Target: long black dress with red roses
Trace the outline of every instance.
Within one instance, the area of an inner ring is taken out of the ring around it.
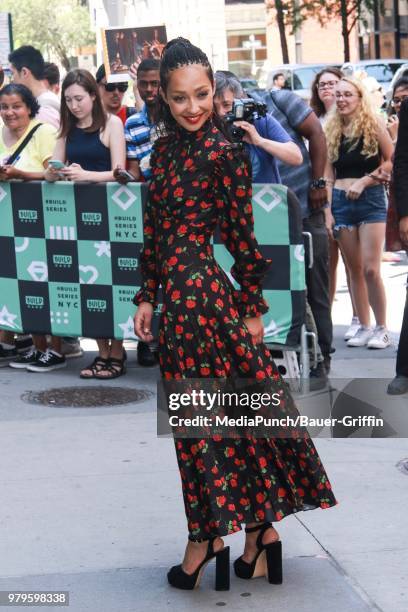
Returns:
[[[180,128],[174,136],[157,140],[151,159],[152,177],[144,220],[144,248],[141,254],[142,287],[135,297],[135,305],[145,301],[155,304],[158,287],[162,284],[163,306],[160,323],[159,344],[161,373],[165,380],[187,378],[244,376],[259,380],[273,377],[275,386],[292,401],[264,344],[255,346],[244,321],[245,317],[261,316],[269,308],[262,297],[261,282],[271,262],[263,259],[254,236],[249,169],[243,154],[232,146],[210,120],[197,132],[189,132]],[[269,520],[277,521],[294,512],[320,507],[327,508],[336,504],[328,478],[313,443],[308,436],[296,438],[256,438],[249,435],[236,439],[215,436],[198,439],[174,439],[181,478],[189,532],[195,538],[207,538],[212,535],[225,535],[241,529],[241,523]],[[235,260],[231,273],[242,289],[237,292],[214,258],[211,240],[218,223],[223,241]]]

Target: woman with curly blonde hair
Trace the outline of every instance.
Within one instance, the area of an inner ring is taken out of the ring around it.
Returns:
[[[333,178],[332,210],[326,215],[329,230],[333,229],[340,246],[350,276],[351,288],[360,324],[356,334],[346,342],[351,347],[385,348],[391,344],[386,327],[386,298],[380,272],[381,258],[385,235],[386,207],[386,193],[380,180],[391,172],[393,145],[384,123],[374,110],[368,93],[361,82],[343,76],[336,88],[336,104],[330,113],[325,128],[328,150],[328,160],[327,176]],[[375,330],[370,327],[370,305],[376,320]]]

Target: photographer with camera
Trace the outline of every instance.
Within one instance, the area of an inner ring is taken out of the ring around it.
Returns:
[[[281,181],[276,159],[290,165],[300,165],[302,161],[302,155],[300,149],[292,140],[288,134],[272,116],[268,113],[265,105],[245,96],[239,80],[231,73],[219,71],[215,73],[216,88],[214,98],[214,104],[218,115],[226,120],[231,125],[230,132],[233,140],[244,142],[252,163],[252,182],[257,183],[281,183]]]

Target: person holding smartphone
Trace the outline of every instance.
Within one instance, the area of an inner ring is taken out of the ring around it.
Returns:
[[[49,166],[45,174],[46,181],[64,180],[102,182],[115,181],[113,168],[125,166],[125,141],[122,123],[119,118],[111,114],[107,114],[103,107],[98,86],[93,76],[87,70],[77,69],[68,73],[62,84],[61,117],[61,127],[53,155],[53,160],[58,160],[66,165],[63,169]],[[97,378],[101,380],[113,379],[124,374],[126,370],[126,354],[121,340],[109,339],[97,339],[99,354],[92,364],[82,370],[80,376],[84,378]]]

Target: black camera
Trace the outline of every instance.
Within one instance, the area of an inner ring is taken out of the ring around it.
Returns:
[[[241,141],[246,132],[242,128],[233,125],[234,122],[239,121],[246,121],[252,123],[257,119],[264,117],[267,113],[267,106],[263,103],[258,102],[251,98],[245,98],[241,99],[234,99],[232,110],[225,115],[224,119],[229,126],[229,132],[233,141],[237,142]]]

